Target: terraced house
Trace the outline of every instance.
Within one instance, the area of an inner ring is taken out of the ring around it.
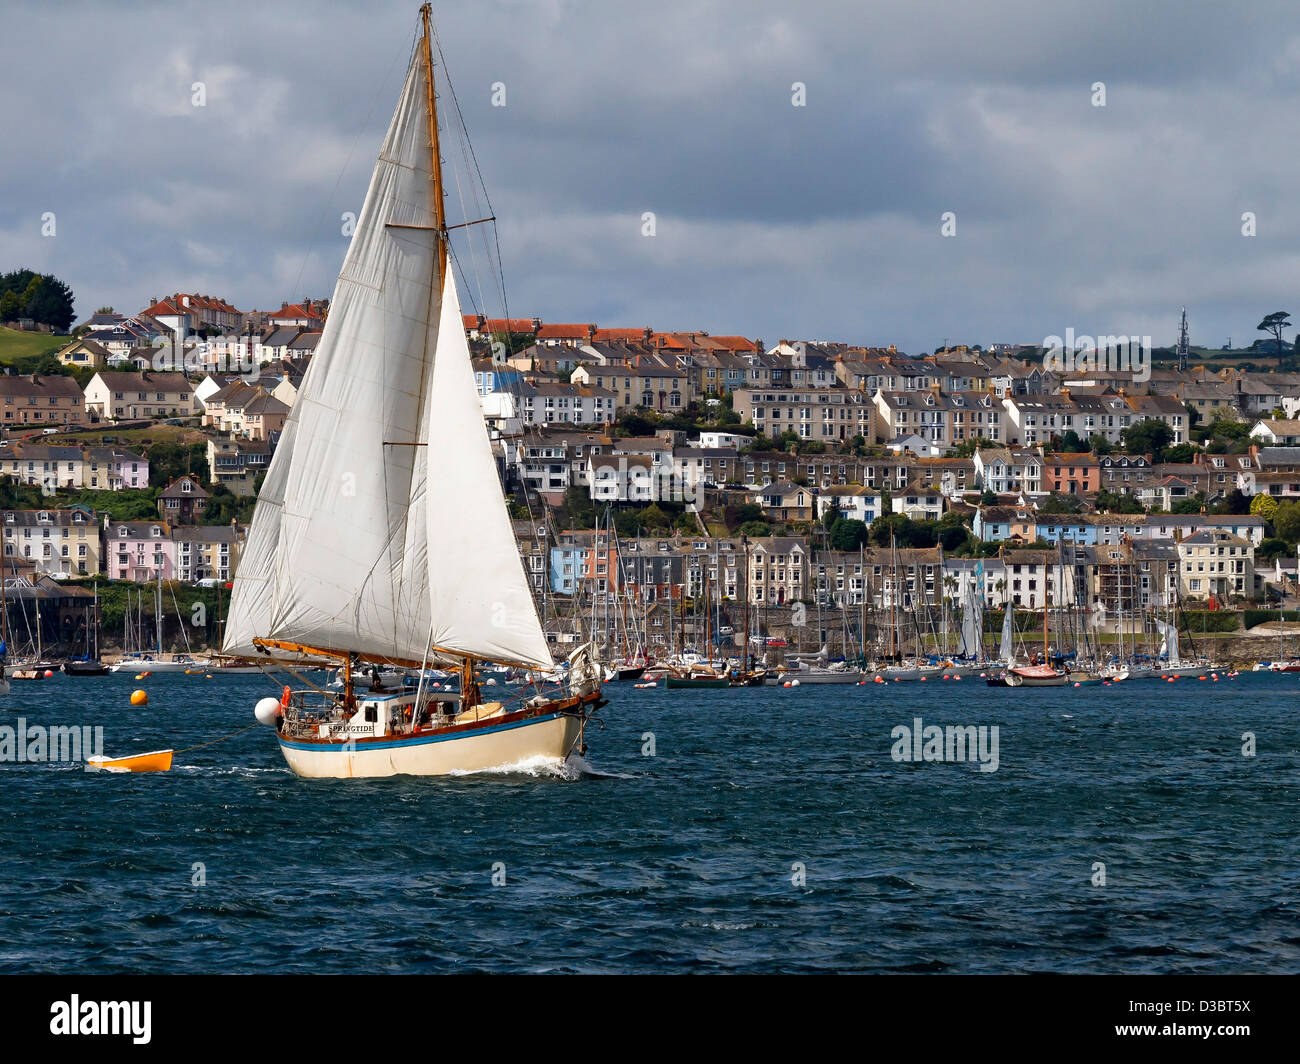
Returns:
[[[184,417],[199,412],[193,387],[183,373],[146,371],[141,373],[102,371],[95,374],[85,392],[85,413],[95,420],[129,420],[162,416]]]
[[[1246,539],[1220,529],[1206,529],[1183,539],[1177,544],[1182,594],[1188,598],[1226,602],[1235,597],[1243,597],[1253,594],[1254,580],[1254,546]]]
[[[93,575],[101,572],[101,547],[100,526],[95,513],[87,507],[76,506],[65,509],[18,510],[4,512],[4,552],[6,560],[22,559],[32,563],[38,572],[59,573],[71,576]]]
[[[172,530],[171,536],[174,546],[176,578],[185,581],[212,579],[228,581],[233,578],[247,531],[233,522],[229,525],[179,527]]]
[[[124,488],[148,487],[149,463],[145,456],[117,449],[46,445],[23,441],[0,447],[0,475],[21,483],[40,486],[48,491],[83,488],[118,491]]]
[[[878,436],[876,406],[865,393],[839,388],[788,390],[737,389],[733,395],[733,409],[742,420],[752,423],[758,431],[774,439],[789,431],[801,438],[830,444],[848,441],[859,435],[870,441]]]
[[[73,377],[59,375],[33,375],[29,376],[7,375],[0,376],[0,408],[3,412],[3,425],[7,428],[18,426],[77,426],[89,423],[83,394]]]
[[[168,525],[163,521],[112,522],[105,514],[104,545],[104,570],[111,578],[141,582],[147,582],[161,578],[165,580],[176,579],[175,548]]]

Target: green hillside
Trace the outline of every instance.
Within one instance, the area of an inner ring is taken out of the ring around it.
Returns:
[[[71,341],[69,336],[59,336],[38,332],[23,332],[0,327],[0,365],[13,365],[17,360],[28,359],[37,361],[43,356],[56,351]]]

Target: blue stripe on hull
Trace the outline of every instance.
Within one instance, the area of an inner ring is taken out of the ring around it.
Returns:
[[[512,730],[558,719],[564,714],[555,713],[512,723],[495,725],[460,733],[443,735],[435,734],[382,742],[359,741],[352,746],[346,741],[339,742],[309,743],[293,741],[278,737],[279,743],[283,746],[298,750],[322,752],[340,752],[346,750],[353,753],[360,753],[365,751],[397,748],[472,738],[496,732]]]

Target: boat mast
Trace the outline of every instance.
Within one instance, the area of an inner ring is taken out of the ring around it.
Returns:
[[[431,158],[431,173],[433,181],[433,199],[435,238],[437,242],[437,282],[439,296],[443,289],[447,258],[447,237],[443,183],[441,165],[431,42],[431,3],[425,3],[420,10],[424,34],[422,47],[426,80],[428,121]]]
[[[739,590],[743,608],[742,645],[742,675],[748,677],[750,669],[749,658],[750,651],[749,642],[749,559],[748,536],[742,533],[743,563],[744,570]]]
[[[431,3],[424,3],[420,10],[423,29],[422,49],[426,82],[428,129],[429,133],[434,221],[436,276],[437,294],[440,301],[444,290],[447,262],[447,234],[444,195],[432,54]],[[474,677],[474,658],[465,654],[461,669],[461,709],[471,708],[479,704],[479,689]],[[351,675],[349,667],[344,675],[347,694],[351,694]]]
[[[5,650],[0,656],[0,661],[6,660],[8,651],[7,594],[7,558],[0,558],[0,644]],[[0,671],[0,679],[4,678]]]

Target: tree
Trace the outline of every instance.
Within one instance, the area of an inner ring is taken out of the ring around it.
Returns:
[[[977,450],[998,447],[996,442],[983,437],[965,439],[949,449],[949,456],[964,458],[972,457]]]
[[[1205,494],[1201,491],[1175,502],[1171,508],[1170,512],[1176,514],[1192,514],[1199,513],[1205,508]]]
[[[748,523],[764,520],[764,513],[760,505],[753,503],[743,503],[726,507],[723,514],[724,520],[728,528],[735,528]]]
[[[28,269],[19,269],[0,276],[0,318],[29,317],[38,323],[50,325],[56,332],[65,333],[74,319],[74,301],[71,289],[54,275],[36,273]]]
[[[1248,513],[1252,500],[1238,489],[1234,488],[1226,497],[1214,506],[1212,512],[1224,515],[1243,515]]]
[[[1089,438],[1089,445],[1091,450],[1099,456],[1110,455],[1113,451],[1113,446],[1107,438],[1100,434],[1094,433]]]
[[[1085,452],[1089,450],[1089,445],[1078,433],[1073,430],[1067,430],[1062,439],[1062,450],[1069,453]]]
[[[771,535],[771,528],[765,521],[752,521],[744,524],[738,529],[738,534],[750,537],[765,537]]]
[[[1164,448],[1172,442],[1174,435],[1172,428],[1162,420],[1146,418],[1122,430],[1121,435],[1125,448],[1129,453],[1150,454],[1156,463],[1162,460]]]
[[[1179,444],[1174,446],[1167,448],[1164,454],[1164,461],[1174,463],[1189,463],[1193,462],[1198,449],[1190,444]]]
[[[1250,504],[1249,510],[1251,514],[1262,516],[1267,523],[1272,523],[1277,513],[1279,501],[1269,494],[1262,493],[1254,496]]]
[[[619,416],[618,423],[619,427],[625,429],[628,435],[634,437],[640,437],[653,435],[658,419],[652,420],[652,415],[646,415],[634,413],[626,413]]]
[[[1281,538],[1292,545],[1300,541],[1300,504],[1287,500],[1279,503],[1273,522],[1277,537]]]
[[[996,493],[990,489],[986,489],[981,493],[980,504],[983,506],[993,506],[997,505],[998,498]]]
[[[1040,503],[1038,509],[1041,514],[1078,514],[1082,508],[1081,501],[1074,495],[1053,492],[1044,500]]]
[[[1124,514],[1144,513],[1144,509],[1140,502],[1134,497],[1125,493],[1117,493],[1103,488],[1094,498],[1094,504],[1098,512]]]
[[[1257,567],[1261,562],[1271,562],[1281,556],[1289,556],[1293,549],[1285,540],[1278,538],[1265,538],[1255,551],[1255,559]]]
[[[856,551],[867,542],[868,526],[860,520],[841,518],[835,522],[830,531],[829,541],[832,550],[845,552]]]
[[[1257,330],[1267,332],[1274,337],[1277,350],[1277,355],[1280,360],[1283,356],[1283,348],[1282,333],[1284,329],[1292,327],[1289,318],[1289,312],[1279,311],[1267,315],[1257,326]]]

